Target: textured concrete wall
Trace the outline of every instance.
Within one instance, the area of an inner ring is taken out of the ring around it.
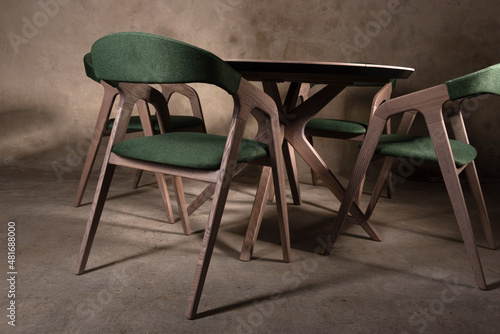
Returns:
[[[399,82],[395,95],[431,86],[500,61],[498,3],[492,0],[417,1],[413,0],[315,0],[307,1],[289,0],[267,1],[219,0],[212,1],[190,0],[132,0],[128,1],[106,0],[3,0],[0,15],[0,75],[1,79],[0,98],[0,164],[37,165],[44,168],[81,169],[81,160],[92,131],[102,96],[101,86],[85,77],[82,59],[96,39],[109,33],[120,31],[140,31],[154,33],[181,40],[209,50],[223,58],[246,58],[369,62],[414,67],[416,71],[409,80]],[[500,177],[500,154],[495,128],[500,122],[500,98],[493,97],[479,102],[479,110],[470,112],[466,120],[470,128],[470,139],[479,149],[478,169],[483,176]],[[320,113],[324,116],[364,119],[374,89],[350,89]],[[206,114],[209,132],[222,133],[229,120],[231,99],[224,93],[205,86],[198,86]],[[318,150],[334,171],[347,172],[356,157],[356,144],[317,139]],[[307,170],[301,163],[301,172],[305,178]],[[178,101],[179,110],[184,105]]]

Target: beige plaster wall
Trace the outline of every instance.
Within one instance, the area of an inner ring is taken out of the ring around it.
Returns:
[[[117,31],[143,31],[175,38],[211,51],[223,58],[246,58],[369,62],[414,67],[416,71],[409,80],[398,82],[395,96],[437,84],[500,61],[500,31],[498,3],[492,0],[417,1],[413,0],[313,0],[309,1],[287,0],[262,1],[226,0],[203,1],[199,0],[87,0],[3,0],[0,15],[0,165],[34,165],[60,172],[80,170],[102,96],[101,87],[85,76],[81,59],[98,37]],[[483,177],[500,177],[500,155],[496,128],[500,121],[500,98],[492,97],[472,105],[466,121],[470,129],[470,139],[479,149],[478,168]],[[345,92],[322,112],[322,116],[364,119],[374,89],[352,89]],[[210,132],[223,133],[230,116],[230,99],[227,94],[205,86],[198,85]],[[317,139],[317,148],[334,171],[347,175],[357,153],[356,144]],[[300,162],[301,178],[307,179],[308,171]],[[177,110],[185,105],[176,101]]]

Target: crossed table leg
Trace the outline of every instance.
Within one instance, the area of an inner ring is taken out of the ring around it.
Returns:
[[[344,89],[347,85],[328,85],[295,108],[290,107],[296,102],[300,84],[291,82],[284,105],[282,105],[276,82],[265,81],[263,85],[266,92],[273,97],[284,117],[285,129],[285,144],[289,143],[312,169],[339,201],[343,200],[345,193],[344,188],[306,138],[304,134],[305,124]],[[271,186],[270,173],[262,173],[260,184],[254,203],[250,220],[239,259],[246,261],[250,261],[261,222],[262,214]],[[350,210],[352,216],[363,228],[374,241],[382,241],[380,236],[371,224],[366,220],[364,215],[356,203],[352,203]],[[334,223],[332,228],[332,232],[326,243],[325,254],[329,253],[342,227]],[[292,194],[295,183],[291,182]],[[289,160],[287,164],[293,164]]]

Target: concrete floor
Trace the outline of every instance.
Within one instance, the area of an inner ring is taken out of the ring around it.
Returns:
[[[139,189],[131,190],[132,171],[119,169],[115,177],[85,274],[80,276],[73,274],[95,184],[94,177],[84,199],[85,205],[76,209],[72,205],[80,171],[66,172],[60,182],[54,172],[3,167],[0,176],[0,233],[2,242],[3,276],[8,276],[6,237],[9,220],[16,222],[16,328],[7,325],[7,280],[2,279],[1,314],[0,333],[303,333],[497,333],[500,326],[500,251],[487,250],[474,207],[471,214],[489,291],[477,289],[443,184],[408,181],[398,186],[393,200],[381,199],[371,221],[384,238],[383,242],[371,242],[360,227],[349,220],[330,257],[318,256],[315,251],[328,231],[339,204],[325,187],[302,184],[303,205],[289,207],[293,258],[290,264],[282,263],[274,204],[268,205],[252,262],[239,262],[238,257],[255,190],[256,172],[250,170],[237,177],[233,184],[199,309],[201,318],[191,321],[185,319],[184,314],[209,206],[205,205],[190,218],[194,232],[190,237],[183,236],[180,224],[166,224],[158,191],[152,175],[146,175]],[[500,201],[497,196],[500,180],[488,180],[483,186],[496,239],[500,245]],[[187,199],[192,200],[202,187],[201,183],[185,180]],[[363,206],[369,198],[365,194]]]

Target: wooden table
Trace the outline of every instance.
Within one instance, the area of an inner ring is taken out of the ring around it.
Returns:
[[[391,79],[406,79],[414,72],[413,68],[394,66],[354,63],[323,62],[274,61],[262,60],[226,60],[226,62],[242,75],[246,80],[262,82],[264,91],[275,100],[285,128],[285,139],[283,150],[294,204],[300,204],[300,197],[297,174],[295,166],[294,150],[289,147],[290,144],[336,197],[341,202],[344,196],[345,189],[305,137],[304,128],[308,122],[346,87],[356,82],[375,82],[382,83],[387,82]],[[349,212],[374,240],[382,240],[378,234],[366,220],[363,213],[354,202]],[[296,106],[301,83],[307,83],[326,84],[326,86],[302,103]],[[253,244],[246,236],[241,256],[241,260],[250,260]],[[280,82],[291,82],[286,97],[282,102],[277,85]],[[261,210],[265,204],[265,203],[254,204],[254,209]],[[259,224],[260,222],[250,220],[250,224]],[[257,218],[260,214],[251,215]],[[330,240],[329,247],[334,242]],[[327,253],[330,247],[326,248]]]

